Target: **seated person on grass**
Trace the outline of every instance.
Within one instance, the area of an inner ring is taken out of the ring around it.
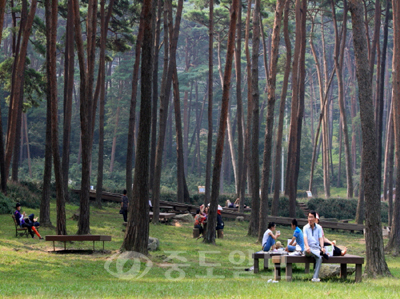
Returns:
[[[299,227],[298,228],[297,220],[295,219],[293,219],[291,223],[291,227],[294,231],[292,239],[289,243],[287,247],[286,246],[286,251],[290,252],[294,252],[296,249],[296,244],[300,246],[302,253],[304,250],[304,240],[303,233]]]
[[[276,224],[274,222],[270,222],[268,225],[268,229],[266,231],[263,236],[262,245],[263,252],[264,251],[269,251],[270,249],[272,250],[276,248],[275,243],[276,243],[276,239],[280,236],[280,233],[273,234],[276,228]]]
[[[336,246],[336,241],[331,241],[325,237],[324,232],[324,231],[321,225],[320,226],[322,231],[322,235],[324,240],[324,246],[333,246],[333,256],[343,256],[347,253],[347,249],[348,248],[344,247],[344,250],[342,250]],[[318,225],[320,222],[319,216],[317,213],[316,216]]]
[[[201,212],[200,209],[197,209],[196,213],[195,218],[194,228],[198,228],[199,229],[199,233],[200,235],[203,234],[204,229],[203,228],[203,223],[206,218]]]

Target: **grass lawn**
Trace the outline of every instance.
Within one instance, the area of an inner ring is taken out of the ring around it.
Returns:
[[[217,241],[217,245],[208,245],[192,238],[192,225],[184,224],[180,227],[162,224],[155,226],[150,224],[150,236],[160,239],[160,248],[138,263],[138,259],[126,259],[119,252],[123,237],[122,215],[118,215],[118,206],[108,206],[101,210],[91,207],[91,233],[112,235],[112,242],[106,242],[105,247],[108,253],[80,254],[53,254],[52,242],[22,237],[16,238],[14,226],[10,215],[0,215],[0,297],[47,297],[87,297],[184,298],[203,298],[207,297],[240,298],[263,298],[267,297],[282,298],[286,295],[290,298],[326,297],[333,298],[399,298],[400,282],[400,258],[387,257],[387,262],[394,278],[365,279],[359,284],[354,284],[354,273],[345,282],[338,279],[324,280],[320,283],[311,283],[312,274],[304,274],[304,264],[294,268],[293,282],[266,283],[273,276],[271,270],[255,274],[243,270],[252,265],[251,253],[260,250],[260,244],[256,244],[256,239],[246,236],[248,223],[225,222],[224,239]],[[337,239],[337,244],[348,246],[348,253],[365,256],[365,244],[363,235],[337,232],[327,229],[325,233],[329,239]],[[71,219],[78,206],[67,205],[67,232],[73,235],[77,230],[77,222]],[[92,249],[92,242],[75,242],[66,246],[70,249]],[[291,237],[291,228],[280,226],[281,241]],[[54,234],[54,230],[41,228],[39,232],[43,235]],[[40,215],[38,210],[24,209],[29,214]],[[55,204],[52,204],[52,220],[55,224]],[[100,249],[103,244],[96,242],[96,248]],[[56,243],[60,250],[64,243]]]

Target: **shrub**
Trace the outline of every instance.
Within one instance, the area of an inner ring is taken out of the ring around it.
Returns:
[[[381,221],[384,223],[388,223],[388,203],[386,202],[381,202]]]
[[[0,214],[9,214],[13,213],[15,205],[12,204],[12,200],[11,200],[4,195],[4,194],[0,192]]]
[[[14,182],[9,182],[7,185],[7,195],[12,205],[15,205],[15,203],[19,202],[22,206],[35,209],[39,208],[40,206],[41,199],[39,194],[31,192],[27,186],[23,186],[22,184]]]
[[[355,219],[357,206],[357,200],[353,199],[343,199],[335,198],[329,199],[313,198],[308,201],[308,208],[311,210],[315,210],[320,216],[324,216],[325,218],[348,219]]]
[[[279,205],[278,216],[281,217],[289,217],[289,199],[286,197],[283,197],[279,198]],[[302,210],[296,205],[296,218],[305,218],[305,216]],[[268,202],[269,204],[269,211],[271,211],[272,205],[272,198],[270,198]]]

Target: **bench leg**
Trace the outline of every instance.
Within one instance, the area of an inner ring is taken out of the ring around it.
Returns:
[[[305,272],[306,274],[310,273],[310,263],[306,262],[308,263],[305,263]]]
[[[55,251],[55,242],[53,240],[53,251]]]
[[[93,241],[93,251],[95,251],[95,241]]]
[[[104,251],[104,240],[103,242],[103,253]]]
[[[292,282],[292,265],[291,263],[287,263],[286,266],[286,281],[290,282],[291,280]],[[309,266],[309,264],[307,265]],[[308,268],[309,271],[309,267]]]
[[[254,256],[254,273],[258,273],[259,271],[259,262],[258,258],[255,258]]]
[[[362,264],[356,264],[355,278],[355,282],[357,283],[362,281]]]
[[[340,264],[340,278],[342,279],[346,279],[347,277],[347,264]]]
[[[66,250],[66,241],[64,241],[64,250]]]
[[[269,261],[268,263],[269,259],[269,256],[265,256],[264,254],[264,270],[268,270],[269,265]]]

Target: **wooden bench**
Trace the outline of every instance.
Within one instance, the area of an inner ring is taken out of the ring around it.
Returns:
[[[16,237],[18,237],[18,235],[23,236],[25,235],[28,239],[29,235],[28,232],[28,228],[26,227],[22,227],[19,225],[18,224],[14,214],[12,216],[15,226],[16,232]],[[39,226],[35,226],[36,229],[39,230]]]
[[[252,254],[252,257],[254,262],[253,267],[254,265],[254,273],[258,273],[259,271],[259,259],[263,259],[264,261],[264,265],[263,269],[266,270],[268,269],[268,260],[272,258],[274,256],[279,256],[283,255],[280,253],[268,252],[262,251],[258,251],[258,252]]]
[[[280,279],[280,263],[286,263],[286,269],[285,276],[287,281],[292,281],[292,264],[299,263],[303,263],[307,266],[305,266],[306,273],[309,273],[309,263],[315,263],[315,259],[313,257],[301,256],[284,255],[280,256],[274,256],[272,259],[274,265],[275,281]],[[347,264],[355,264],[356,268],[355,275],[355,282],[362,282],[362,266],[364,262],[364,257],[352,255],[348,255],[342,256],[337,256],[329,257],[329,259],[322,259],[322,264],[340,264],[340,277],[344,279],[347,277]]]
[[[52,241],[53,243],[53,249],[55,252],[55,241],[64,242],[64,250],[66,250],[66,242],[75,241],[93,241],[93,252],[95,249],[95,242],[98,241],[102,241],[103,243],[103,252],[104,250],[104,241],[111,241],[111,236],[103,235],[49,235],[45,237],[45,241]]]

